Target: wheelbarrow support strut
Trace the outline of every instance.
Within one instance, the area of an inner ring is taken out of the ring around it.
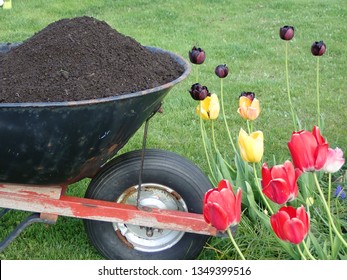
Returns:
[[[15,228],[12,231],[9,235],[0,242],[0,252],[2,252],[15,238],[19,236],[22,231],[27,227],[34,223],[40,223],[38,222],[49,224],[54,224],[55,222],[56,221],[52,220],[41,218],[41,217],[39,213],[33,213],[25,219]],[[3,215],[7,213],[11,209],[3,209],[0,214],[0,219],[1,219]]]

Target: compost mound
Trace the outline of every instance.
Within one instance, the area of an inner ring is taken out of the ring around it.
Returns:
[[[0,56],[0,103],[53,102],[87,100],[137,92],[159,86],[175,80],[183,73],[184,69],[167,54],[153,53],[132,38],[124,35],[109,26],[106,22],[90,17],[80,17],[69,19],[63,19],[52,23],[19,46]]]

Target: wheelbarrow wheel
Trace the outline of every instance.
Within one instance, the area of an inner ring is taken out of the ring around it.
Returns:
[[[84,220],[87,234],[92,244],[105,258],[110,259],[194,259],[198,256],[209,237],[205,235],[196,234],[179,231],[154,229],[121,223],[114,223],[90,220]],[[171,152],[154,149],[147,149],[145,155],[141,187],[140,205],[162,209],[185,211],[195,213],[202,213],[202,200],[205,192],[212,187],[205,175],[192,163],[183,157]],[[86,192],[85,197],[89,198],[136,205],[141,157],[141,151],[133,151],[115,158],[107,164],[91,182]]]

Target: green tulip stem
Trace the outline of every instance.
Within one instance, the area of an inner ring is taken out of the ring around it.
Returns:
[[[328,175],[328,199],[327,203],[329,211],[331,208],[331,188],[332,176],[330,172]],[[332,231],[332,227],[330,219],[329,218],[328,224],[329,222],[329,230],[330,240],[332,248],[333,248],[333,240]]]
[[[221,104],[223,117],[227,131],[229,139],[231,143],[234,150],[235,154],[237,154],[237,150],[235,146],[232,138],[231,135],[228,125],[225,113],[224,104],[224,92],[223,87],[224,89],[223,82],[223,78],[220,79],[221,83]]]
[[[250,122],[248,119],[246,122],[247,124],[248,134],[251,134],[251,130],[252,131],[250,126]]]
[[[321,128],[321,121],[320,104],[320,97],[319,86],[320,82],[319,73],[319,56],[317,56],[317,76],[316,81],[317,97],[317,107],[318,123],[318,127]]]
[[[256,183],[257,186],[260,194],[263,200],[271,215],[275,214],[274,213],[272,209],[264,195],[262,191],[261,185],[260,185],[257,174],[256,169],[255,163],[253,161],[253,167],[254,175]]]
[[[227,233],[229,237],[235,248],[240,256],[242,260],[246,260],[244,256],[236,243],[229,227],[227,230]]]
[[[286,41],[285,50],[285,62],[286,76],[287,90],[288,98],[290,106],[292,117],[294,128],[296,132],[297,130],[295,118],[294,111],[291,99],[290,89],[289,80],[288,62],[288,47],[289,41]]]
[[[301,256],[303,260],[307,260],[302,251],[298,243],[297,245],[296,245],[300,255]]]
[[[217,148],[215,137],[214,126],[214,120],[211,120],[211,124],[212,138],[214,147],[216,152],[217,152],[218,149]]]
[[[204,130],[205,132],[203,122],[201,115],[202,117],[202,104],[201,100],[199,104],[200,114],[201,112],[200,121],[200,127],[202,138],[204,148],[208,165],[210,170],[211,175],[213,178],[215,182],[216,180],[213,174],[214,174],[212,169],[209,157],[209,155],[207,150],[207,146],[205,141]]]
[[[195,65],[194,69],[195,67],[196,77],[196,83],[200,82],[199,81],[199,70],[197,65]]]
[[[332,217],[331,214],[330,210],[326,201],[323,193],[320,186],[316,173],[314,172],[313,174],[316,185],[316,186],[321,197],[321,199],[327,213],[329,221],[329,226],[331,225],[336,235],[347,249],[347,243],[336,227]]]
[[[311,260],[316,260],[310,252],[309,249],[304,241],[302,242],[304,247],[305,251]]]

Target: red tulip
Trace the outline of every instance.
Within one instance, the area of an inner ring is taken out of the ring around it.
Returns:
[[[328,144],[325,139],[321,136],[319,128],[315,126],[312,132],[302,130],[298,132],[293,132],[290,140],[288,143],[288,147],[290,151],[294,165],[302,171],[304,172],[309,171],[313,171],[322,169],[327,159],[328,151]]]
[[[300,169],[295,169],[293,165],[290,161],[286,161],[283,165],[278,165],[274,166],[269,169],[266,163],[263,164],[262,169],[262,179],[261,183],[263,192],[269,199],[278,204],[282,204],[292,200],[297,197],[298,193],[298,189],[297,180],[301,173]]]
[[[270,217],[271,225],[275,233],[281,240],[293,243],[294,244],[298,244],[302,242],[307,235],[309,230],[309,220],[308,215],[305,210],[304,205],[296,209],[291,206],[287,206],[289,207],[284,207],[280,208],[278,212]]]
[[[221,180],[217,188],[211,189],[205,193],[203,205],[203,214],[206,222],[214,226],[217,230],[224,231],[230,226],[235,225],[239,223],[241,218],[241,207],[242,191],[239,187],[235,196],[231,184],[226,180]]]

